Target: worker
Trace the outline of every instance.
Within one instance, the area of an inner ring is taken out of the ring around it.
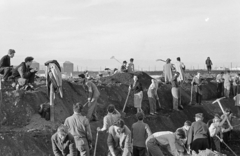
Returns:
[[[209,56],[206,61],[205,61],[208,73],[210,74],[211,73],[212,65],[213,65],[211,60]]]
[[[162,146],[166,146],[166,144],[169,148],[168,149],[171,154],[175,156],[181,156],[184,151],[184,148],[182,144],[180,143],[182,142],[181,140],[186,138],[185,133],[182,129],[177,129],[175,133],[168,131],[163,131],[154,133],[149,137],[147,138],[146,143],[147,148],[149,155],[154,156],[164,156],[164,155],[160,147]]]
[[[57,130],[57,131],[51,138],[52,148],[54,156],[77,156],[77,152],[75,142],[73,136],[69,133],[68,133],[67,129],[64,125],[60,125]]]
[[[33,57],[26,57],[24,63],[23,61],[20,65],[13,69],[12,74],[12,76],[11,77],[15,79],[16,78],[18,78],[18,83],[16,87],[16,89],[18,89],[24,85],[26,90],[31,89],[29,90],[34,90],[34,83],[35,73],[38,71],[35,69],[33,69],[30,67],[34,59]]]
[[[236,74],[233,78],[233,96],[236,96],[238,91],[238,86],[240,83],[240,73]]]
[[[7,81],[9,76],[11,75],[11,73],[13,66],[11,66],[11,64],[10,59],[14,57],[15,53],[15,50],[11,49],[9,49],[8,52],[8,54],[2,57],[0,61],[0,74],[2,74],[3,75],[2,82]]]
[[[125,73],[128,72],[127,65],[127,61],[123,61],[123,63],[121,67],[121,72]]]
[[[201,105],[202,97],[202,83],[203,85],[201,78],[200,72],[197,73],[197,74],[193,79],[191,83],[194,87],[196,97],[196,101],[197,105]]]
[[[98,131],[106,131],[108,132],[110,126],[112,126],[115,122],[121,118],[121,115],[117,110],[113,104],[110,104],[107,108],[107,110],[108,114],[104,117],[103,122],[103,126],[102,128],[98,127],[97,130]]]
[[[224,74],[223,78],[224,80],[224,94],[226,98],[229,98],[230,94],[230,91],[232,79],[230,74],[230,70],[226,70],[228,71]]]
[[[133,84],[129,86],[129,89],[134,91],[134,107],[137,108],[137,112],[142,112],[142,110],[141,105],[142,107],[143,92],[142,84],[140,83],[139,78],[138,76],[134,75],[133,78]]]
[[[145,156],[147,151],[146,152],[146,147],[145,142],[148,137],[152,135],[151,131],[148,125],[149,124],[144,123],[143,118],[144,120],[144,114],[141,112],[140,112],[136,114],[138,121],[132,125],[132,131],[133,148],[133,156]]]
[[[188,139],[187,144],[189,149],[195,151],[197,154],[199,151],[200,150],[205,150],[210,148],[211,147],[210,140],[210,136],[209,132],[208,127],[203,121],[204,118],[202,113],[197,113],[195,116],[195,122],[193,122],[190,128],[188,135]]]
[[[184,82],[185,80],[185,72],[184,74],[185,70],[185,65],[181,62],[181,58],[179,57],[177,57],[177,61],[175,65],[176,72],[178,72],[180,74],[177,80],[179,82]]]
[[[212,150],[217,150],[215,151],[221,152],[220,142],[224,141],[222,140],[223,136],[222,131],[222,126],[226,120],[227,118],[226,114],[224,118],[221,122],[221,119],[219,115],[217,114],[215,114],[213,121],[214,122],[210,125],[209,129],[211,140],[211,144]],[[220,141],[219,139],[220,137]]]
[[[148,96],[149,103],[150,109],[150,115],[158,115],[158,112],[156,110],[156,102],[158,102],[159,104],[159,106],[161,106],[160,103],[159,102],[159,98],[157,93],[158,87],[158,81],[154,79],[151,79],[151,83],[152,82],[149,87],[148,90],[147,94]]]
[[[171,92],[173,97],[173,110],[179,111],[178,106],[179,108],[179,89],[177,80],[179,76],[179,74],[180,73],[176,72],[173,77],[171,82],[172,86]]]
[[[127,126],[126,126],[124,121],[121,119],[120,119],[113,124],[109,129],[108,137],[107,139],[107,143],[109,151],[109,156],[131,156],[132,152],[131,136],[131,132]]]
[[[74,114],[66,119],[64,124],[68,129],[69,132],[73,135],[76,145],[76,147],[81,156],[90,156],[90,150],[92,147],[92,135],[89,120],[84,116],[82,114],[83,105],[79,103],[75,103],[77,104],[73,104],[73,110]]]
[[[181,129],[185,132],[186,138],[182,140],[186,148],[187,146],[187,141],[188,133],[192,123],[189,121],[185,121],[184,124],[184,126],[177,129]]]
[[[98,121],[97,110],[96,105],[97,107],[97,101],[100,95],[100,93],[96,85],[91,81],[86,79],[85,75],[80,73],[79,78],[82,79],[82,84],[87,87],[89,95],[88,96],[88,110],[87,117],[91,123],[91,121]]]
[[[167,84],[171,82],[173,76],[173,72],[174,68],[172,63],[171,65],[171,59],[168,58],[166,61],[166,63],[163,67],[163,72],[165,79],[165,83]]]
[[[133,61],[134,63],[134,59],[132,58],[131,57],[130,62],[128,65],[128,72],[131,73],[135,71],[134,65]]]
[[[223,77],[224,73],[222,70],[222,72],[218,74],[216,78],[217,86],[217,96],[218,98],[222,97],[223,93],[223,83],[224,81]]]

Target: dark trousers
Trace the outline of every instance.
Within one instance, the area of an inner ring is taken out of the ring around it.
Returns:
[[[145,156],[146,152],[146,148],[145,147],[141,147],[133,146],[133,156]]]
[[[212,150],[216,151],[221,152],[220,141],[217,137],[213,136],[215,137],[211,137],[211,144],[212,148],[211,146]]]
[[[219,98],[223,96],[223,83],[217,83],[217,97]]]
[[[12,68],[10,67],[4,67],[0,68],[0,74],[3,74],[3,79],[6,80],[7,80],[11,73]]]
[[[153,137],[154,138],[149,138],[147,142],[147,147],[149,156],[164,156],[163,152],[161,150],[157,140]]]
[[[196,103],[201,104],[202,99],[202,95],[197,92],[196,92],[195,96],[196,94]]]
[[[207,138],[201,138],[194,140],[191,145],[191,149],[193,150],[197,153],[199,153],[199,150],[204,150],[209,149],[209,142]]]
[[[227,144],[228,144],[230,139],[231,131],[229,131],[224,133],[223,134],[223,141]]]
[[[233,85],[233,96],[236,96],[238,93],[238,86],[237,85]]]

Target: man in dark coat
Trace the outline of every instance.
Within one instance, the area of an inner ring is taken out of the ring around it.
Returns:
[[[203,121],[203,114],[201,113],[199,113],[195,115],[195,121],[197,122],[193,122],[190,128],[188,135],[188,139],[187,143],[189,148],[197,153],[200,151],[198,150],[205,150],[210,148],[210,134],[208,128],[208,127]]]
[[[14,69],[11,77],[16,78],[18,78],[18,85],[23,86],[27,84],[29,84],[30,87],[33,88],[32,84],[34,83],[35,73],[38,72],[34,69],[31,69],[30,67],[32,63],[32,61],[35,59],[32,57],[26,57],[25,60],[25,62],[23,62],[18,66]]]
[[[77,152],[75,142],[73,136],[69,133],[67,133],[67,128],[63,125],[61,125],[58,129],[56,133],[51,137],[52,147],[53,152],[55,156],[77,156]]]
[[[3,56],[1,60],[0,61],[0,74],[3,74],[3,78],[2,81],[6,81],[10,75],[11,73],[12,68],[11,64],[10,59],[14,57],[15,51],[16,50],[10,49],[9,48],[8,55]]]

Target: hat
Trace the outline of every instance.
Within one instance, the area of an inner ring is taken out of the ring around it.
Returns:
[[[202,113],[198,113],[194,115],[196,116],[195,117],[199,118],[203,118],[203,114]]]
[[[85,77],[85,75],[84,74],[80,74],[78,75],[80,79],[81,78],[84,79]]]
[[[178,135],[180,139],[185,139],[186,137],[186,135],[184,131],[182,130],[184,129],[177,129],[176,131],[176,135]]]

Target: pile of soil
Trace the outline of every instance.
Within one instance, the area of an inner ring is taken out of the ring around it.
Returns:
[[[2,92],[3,96],[3,103],[1,104],[0,119],[1,126],[0,129],[0,156],[15,156],[19,155],[30,156],[51,156],[53,155],[51,147],[51,135],[55,133],[57,128],[68,116],[72,115],[72,104],[78,102],[85,103],[87,100],[87,94],[81,85],[77,83],[66,81],[63,82],[63,100],[56,94],[55,107],[55,121],[54,123],[47,121],[38,114],[38,110],[40,105],[49,101],[49,98],[47,94],[47,89],[44,82],[39,81],[36,91],[14,91],[9,84],[5,84]],[[194,115],[197,113],[203,113],[205,122],[212,118],[213,114],[221,111],[217,105],[210,104],[215,97],[216,99],[216,84],[210,81],[203,88],[203,99],[208,101],[204,101],[202,106],[189,106],[191,89],[191,84],[187,83],[181,87],[182,99],[182,105],[184,105],[184,110],[180,111],[181,112],[172,111],[172,104],[171,85],[162,84],[158,91],[160,102],[164,109],[159,111],[160,115],[152,117],[147,116],[144,121],[149,124],[152,132],[163,131],[174,131],[179,127],[181,127],[186,120],[194,121]],[[91,123],[93,138],[95,138],[97,127],[103,127],[102,119],[106,113],[106,109],[109,104],[114,104],[118,110],[122,110],[128,91],[128,87],[132,82],[132,74],[124,73],[119,73],[112,76],[102,78],[96,83],[101,94],[101,95],[98,101],[98,110],[100,117],[100,121]],[[141,72],[138,72],[139,77],[144,89],[144,95],[142,107],[146,115],[149,113],[149,104],[146,91],[151,82],[151,77],[145,73]],[[130,128],[133,123],[136,122],[136,110],[133,106],[133,93],[131,93],[127,105],[126,112],[127,114],[125,119],[126,125]],[[97,150],[98,156],[107,156],[107,146],[106,141],[107,137],[107,133],[99,133],[99,140],[102,140],[101,144],[98,144]],[[222,102],[227,106],[232,108],[235,113],[232,99]],[[237,149],[237,144],[235,143],[233,147]],[[84,110],[85,115],[87,111],[87,106]],[[166,149],[164,152],[170,156]],[[240,154],[239,148],[237,153]]]

